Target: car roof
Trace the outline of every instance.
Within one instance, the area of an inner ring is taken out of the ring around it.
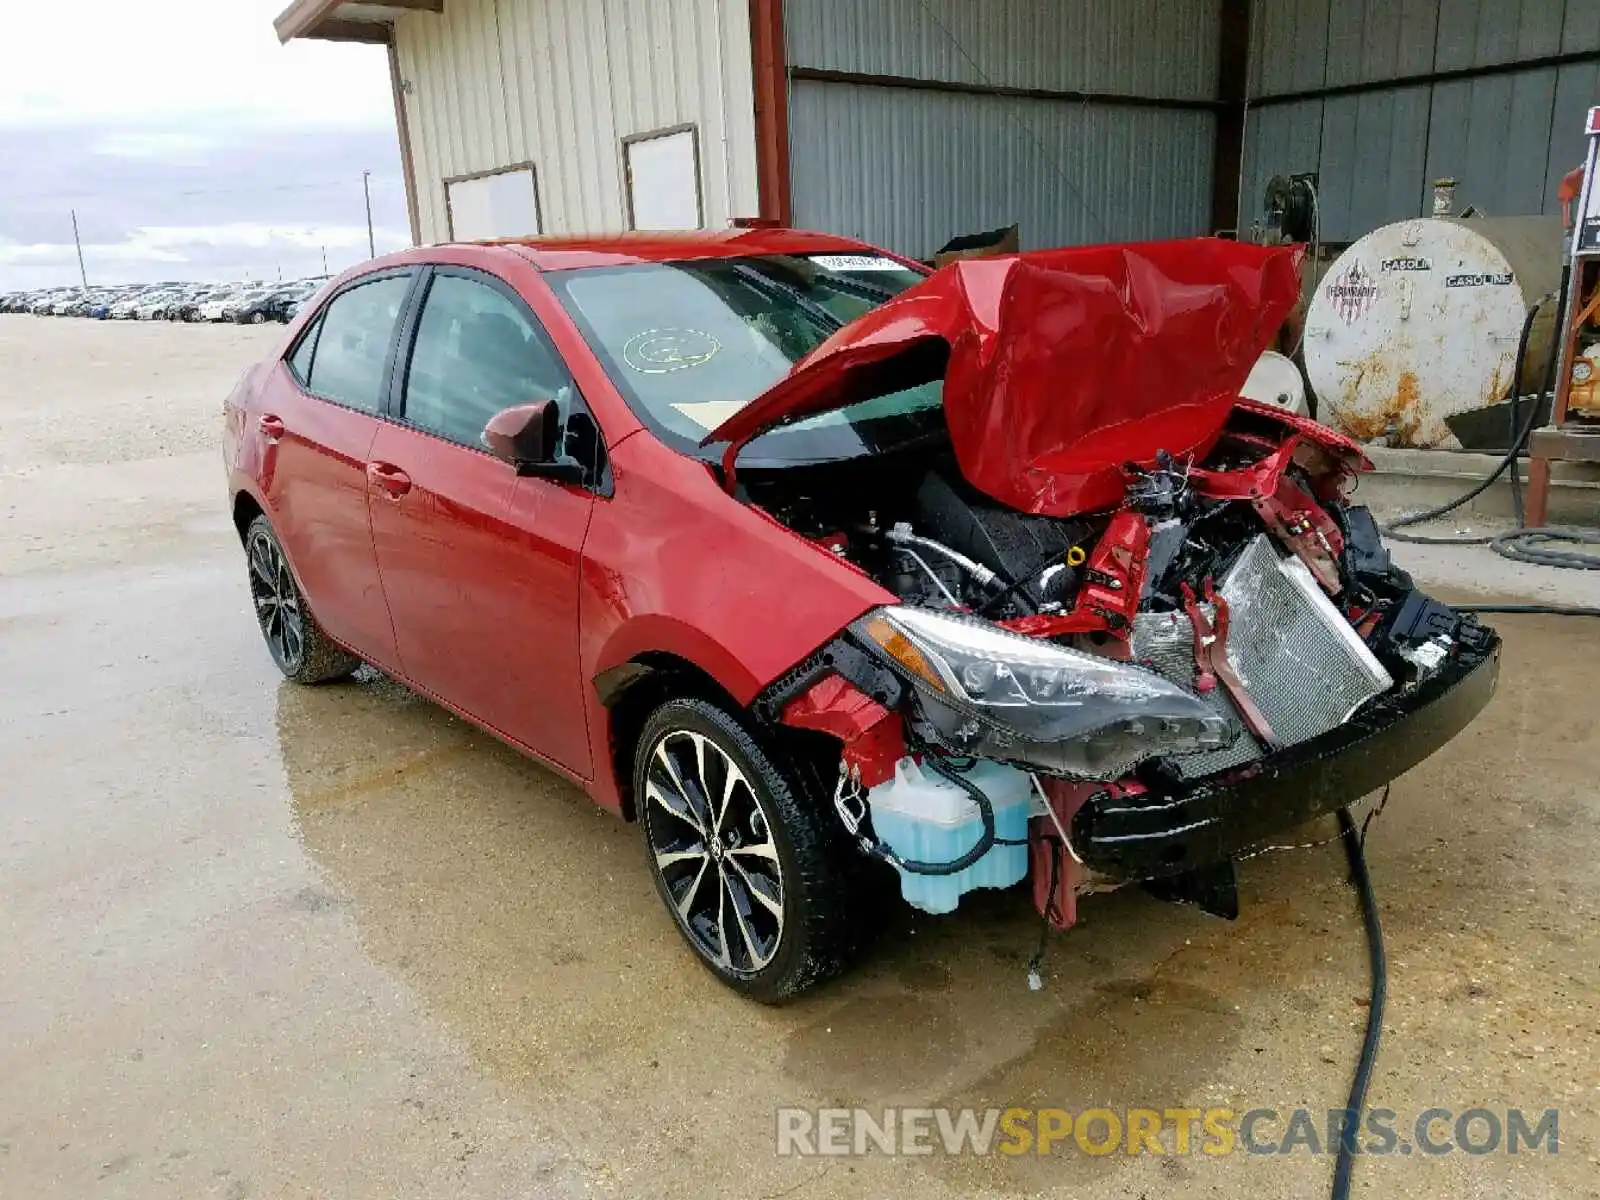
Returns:
[[[764,227],[676,232],[639,232],[596,235],[525,238],[454,244],[507,247],[541,271],[757,255],[815,253],[882,253],[877,248],[850,238],[803,230]]]

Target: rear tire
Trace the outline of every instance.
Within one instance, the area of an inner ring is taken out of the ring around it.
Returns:
[[[289,568],[281,546],[265,514],[255,518],[246,529],[245,544],[251,597],[262,633],[275,663],[286,677],[300,684],[317,684],[346,678],[361,665],[361,660],[335,644],[317,622]]]
[[[850,851],[827,798],[808,772],[786,763],[760,742],[741,718],[706,700],[680,699],[661,704],[644,724],[635,753],[632,783],[651,874],[670,915],[701,963],[728,987],[763,1004],[783,1002],[838,973],[848,961],[856,940],[851,908],[854,883],[845,866]]]

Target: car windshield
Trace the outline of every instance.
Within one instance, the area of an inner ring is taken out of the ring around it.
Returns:
[[[891,258],[868,254],[815,254],[713,259],[565,270],[546,277],[636,416],[665,441],[684,452],[706,457],[697,444],[705,435],[784,377],[795,363],[840,328],[923,278]],[[783,426],[754,440],[741,461],[749,466],[854,457],[942,429],[942,383],[937,380]]]

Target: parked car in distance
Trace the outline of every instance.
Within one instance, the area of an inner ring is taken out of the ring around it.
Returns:
[[[242,324],[259,324],[271,321],[286,323],[298,309],[298,305],[313,293],[318,285],[314,282],[305,282],[278,288],[245,300],[231,311],[231,319]]]
[[[298,305],[327,281],[321,276],[270,284],[244,283],[167,282],[42,288],[0,295],[0,313],[21,313],[123,320],[221,321],[227,320],[253,324],[258,313],[261,321],[289,321],[298,310]]]
[[[1424,595],[1389,561],[1369,512],[1344,498],[1366,460],[1357,444],[1300,416],[1239,399],[1248,369],[1299,295],[1290,252],[1213,239],[1039,252],[924,271],[871,245],[791,229],[425,247],[374,260],[335,279],[226,399],[222,449],[255,614],[272,660],[295,683],[338,681],[366,661],[555,769],[641,828],[645,862],[669,918],[706,969],[748,997],[776,1002],[840,970],[859,940],[862,875],[896,879],[910,904],[948,912],[966,890],[1032,881],[1034,903],[1058,928],[1071,924],[1080,893],[1159,876],[1179,895],[1227,885],[1233,857],[1379,788],[1453,738],[1487,703],[1498,673],[1495,633]]]

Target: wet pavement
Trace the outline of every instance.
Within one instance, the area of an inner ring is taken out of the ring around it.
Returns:
[[[1043,992],[1024,983],[1039,924],[1021,894],[981,894],[944,920],[889,906],[876,948],[848,978],[782,1010],[740,1002],[693,963],[653,894],[637,830],[597,811],[572,787],[380,676],[309,690],[280,681],[254,628],[211,435],[221,397],[271,331],[0,319],[0,938],[0,1197],[484,1197],[600,1195],[668,1197],[1313,1196],[1325,1193],[1331,1158],[1091,1155],[1066,1147],[1052,1157],[779,1159],[773,1149],[777,1106],[1329,1108],[1342,1104],[1366,1016],[1366,948],[1337,845],[1262,856],[1241,866],[1243,918],[1230,924],[1129,891],[1084,900],[1081,927],[1050,942]],[[1502,691],[1468,736],[1397,783],[1369,846],[1391,957],[1387,1030],[1370,1101],[1408,1116],[1426,1107],[1560,1109],[1560,1153],[1368,1157],[1357,1166],[1358,1195],[1600,1197],[1600,898],[1595,677],[1600,670],[1600,626],[1545,617],[1501,620],[1507,643]],[[1296,833],[1309,843],[1332,835],[1331,821]]]

